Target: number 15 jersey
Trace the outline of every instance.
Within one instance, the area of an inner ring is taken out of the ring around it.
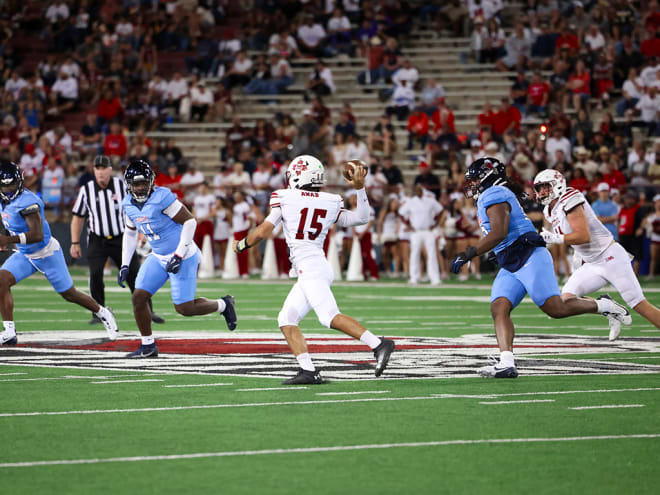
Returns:
[[[290,252],[291,260],[295,263],[312,256],[319,256],[325,259],[323,248],[324,242],[328,232],[332,225],[337,222],[343,210],[344,201],[340,195],[323,192],[315,192],[296,189],[282,189],[273,192],[270,199],[271,214],[266,220],[277,226],[281,217],[283,229]]]

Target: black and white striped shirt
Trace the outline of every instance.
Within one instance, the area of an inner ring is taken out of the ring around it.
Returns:
[[[72,211],[74,215],[89,218],[89,231],[100,237],[120,236],[125,228],[123,211],[121,203],[126,193],[124,181],[120,178],[112,177],[106,189],[101,189],[95,180],[91,180],[81,187]]]

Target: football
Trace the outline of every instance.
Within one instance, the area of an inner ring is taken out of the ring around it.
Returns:
[[[352,180],[353,175],[355,171],[357,165],[361,165],[364,169],[365,177],[368,173],[368,167],[365,162],[359,159],[354,159],[346,161],[342,164],[342,173],[344,177],[348,180]]]

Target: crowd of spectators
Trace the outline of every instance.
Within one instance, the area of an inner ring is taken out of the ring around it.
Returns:
[[[622,212],[625,198],[634,195],[647,207],[660,185],[660,150],[652,139],[660,135],[658,123],[660,76],[660,11],[655,0],[640,5],[623,0],[608,2],[531,0],[509,25],[500,0],[408,2],[396,1],[293,1],[257,0],[253,12],[227,20],[234,3],[219,0],[94,2],[57,0],[47,3],[28,3],[21,9],[4,4],[2,17],[0,153],[20,163],[29,187],[42,193],[48,209],[61,217],[80,183],[90,178],[90,158],[99,153],[111,156],[118,169],[132,157],[146,158],[158,169],[158,184],[170,187],[206,221],[215,220],[214,238],[223,244],[227,232],[248,226],[265,214],[269,192],[283,184],[283,173],[290,157],[308,152],[326,162],[328,187],[344,191],[339,165],[346,158],[360,158],[370,165],[368,188],[376,220],[412,192],[396,162],[404,153],[415,153],[420,170],[413,183],[424,185],[449,213],[443,219],[448,231],[465,224],[464,235],[473,236],[472,220],[459,214],[467,206],[457,203],[466,166],[485,153],[503,160],[511,177],[527,188],[538,171],[551,167],[563,172],[569,184],[594,199],[607,188]],[[472,129],[458,129],[452,104],[438,80],[421,74],[411,58],[405,56],[407,37],[416,22],[471,38],[471,56],[476,62],[494,64],[484,70],[513,72],[509,95],[497,102],[486,102]],[[149,138],[149,133],[172,121],[231,122],[219,151],[220,166],[215,177],[203,175],[172,141]],[[365,56],[368,65],[354,74],[367,92],[376,83],[384,112],[367,125],[358,121],[349,101],[332,112],[323,100],[338,93],[329,58],[344,59],[356,55]],[[235,106],[236,92],[274,103],[282,92],[298,95],[308,103],[300,114],[283,114],[273,105],[273,119],[252,120]],[[34,34],[48,47],[42,59],[35,60],[18,45]],[[176,72],[162,69],[174,55],[182,62]],[[397,140],[396,130],[404,123],[409,139]],[[641,213],[634,224],[648,225]],[[305,75],[293,71],[295,67],[308,67]],[[313,66],[298,60],[315,58]]]

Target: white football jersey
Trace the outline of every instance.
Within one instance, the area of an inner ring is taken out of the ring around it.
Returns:
[[[294,265],[306,258],[314,256],[325,258],[323,246],[328,231],[337,220],[344,207],[344,202],[341,196],[325,192],[315,192],[296,189],[281,189],[272,193],[270,201],[270,208],[280,208],[284,233],[290,252],[290,257]]]
[[[564,235],[573,232],[567,218],[567,212],[582,204],[586,216],[590,232],[591,239],[589,243],[572,246],[579,256],[586,262],[594,262],[598,261],[600,255],[609,247],[613,240],[612,235],[606,227],[600,222],[582,193],[572,188],[568,188],[566,192],[561,196],[550,212],[550,205],[545,206],[544,211],[545,218],[551,223],[553,232]]]

